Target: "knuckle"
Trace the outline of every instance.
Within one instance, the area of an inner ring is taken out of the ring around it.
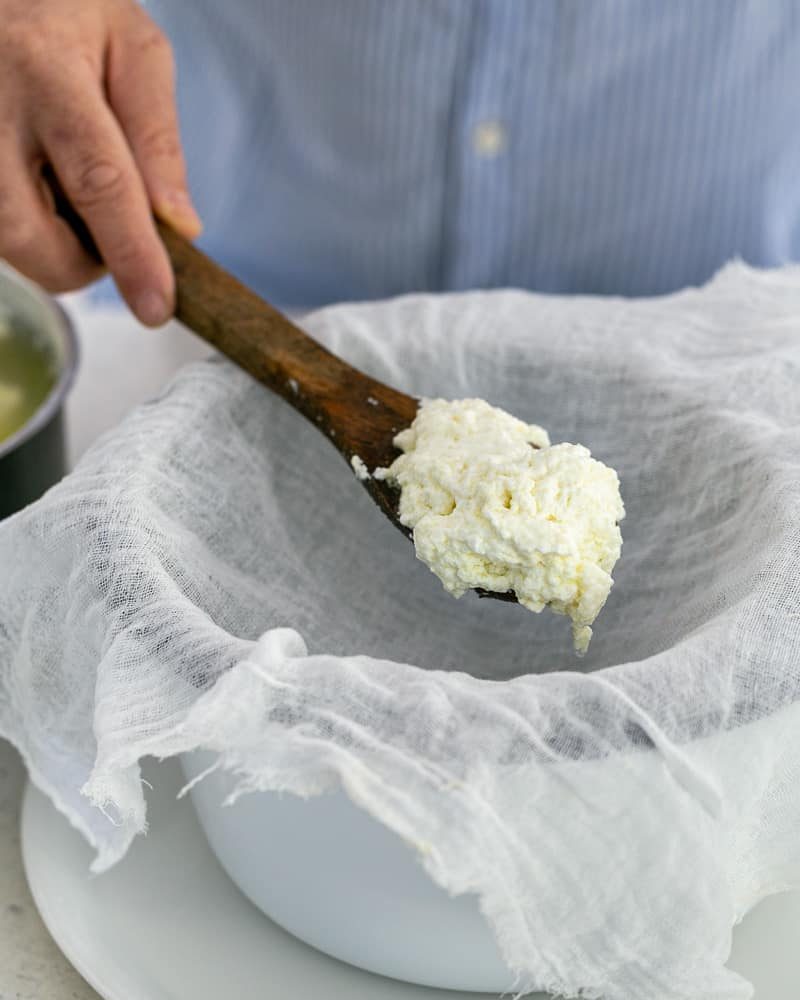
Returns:
[[[180,159],[182,152],[179,138],[175,129],[166,124],[152,126],[144,130],[139,137],[138,143],[141,153],[148,158],[172,160]]]
[[[45,15],[39,18],[19,18],[8,24],[0,24],[0,69],[4,85],[22,92],[34,110],[41,110],[37,105],[61,99],[65,83],[81,77],[101,81],[104,56],[103,44],[90,32],[82,34],[78,25],[69,22],[62,16]]]
[[[4,32],[4,48],[9,52],[18,71],[27,76],[36,75],[49,64],[52,53],[52,42],[46,33],[33,31],[30,26],[20,25],[13,25],[6,28]]]
[[[78,168],[75,172],[74,179],[71,185],[71,195],[77,208],[90,209],[99,204],[107,203],[116,199],[122,194],[125,184],[125,171],[117,164],[110,160],[102,159],[95,159]]]
[[[173,60],[173,54],[171,45],[165,34],[149,20],[139,35],[136,46],[140,54],[162,59],[171,64]]]
[[[38,18],[22,17],[4,26],[2,34],[2,47],[17,72],[26,80],[48,79],[68,69],[64,54],[68,53],[71,61],[75,55],[86,51],[85,47],[75,36],[74,30],[59,16],[45,15]]]

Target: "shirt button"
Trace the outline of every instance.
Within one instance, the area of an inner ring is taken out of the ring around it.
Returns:
[[[472,145],[475,152],[482,157],[489,158],[497,156],[505,149],[507,142],[507,134],[506,129],[502,123],[496,120],[487,120],[476,124],[472,132]]]

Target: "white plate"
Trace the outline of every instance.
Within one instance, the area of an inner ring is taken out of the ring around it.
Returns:
[[[288,997],[331,1000],[480,1000],[480,995],[428,989],[377,977],[326,957],[286,934],[249,903],[223,872],[206,843],[188,799],[174,801],[184,779],[175,760],[159,764],[147,761],[143,772],[155,788],[148,796],[150,834],[138,839],[123,862],[107,874],[93,878],[88,872],[92,853],[81,837],[39,792],[28,786],[22,812],[23,859],[33,896],[50,933],[76,968],[106,1000],[221,1000],[284,1000]],[[800,893],[788,893],[766,900],[736,929],[731,966],[756,984],[756,1000],[796,1000],[800,992],[800,949],[796,948],[800,924]],[[529,1000],[547,1000],[541,993]]]
[[[174,800],[185,781],[176,760],[158,764],[147,760],[142,772],[154,787],[148,794],[149,834],[137,840],[122,863],[102,876],[91,876],[88,871],[93,852],[43,795],[28,785],[22,811],[22,854],[33,897],[52,936],[76,968],[106,1000],[285,1000],[289,997],[329,1000],[480,1000],[481,994],[432,990],[378,977],[333,960],[303,944],[273,924],[238,891],[216,861],[199,826],[190,799]]]

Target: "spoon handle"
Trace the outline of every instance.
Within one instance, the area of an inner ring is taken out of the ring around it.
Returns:
[[[369,378],[328,351],[276,309],[261,298],[164,223],[157,221],[157,227],[173,266],[176,282],[176,317],[261,382],[313,419],[319,417],[321,405],[351,391],[357,382],[372,383]]]
[[[170,257],[176,280],[176,317],[261,382],[305,412],[301,396],[329,396],[346,383],[366,377],[329,352],[280,313],[163,222],[156,220],[157,229]],[[102,264],[102,258],[89,229],[64,192],[52,166],[45,164],[43,175],[53,194],[56,211],[70,226],[84,249],[96,261]],[[316,407],[315,412],[305,415],[317,418]]]
[[[157,229],[170,257],[176,280],[176,318],[285,400],[320,429],[348,461],[356,453],[371,467],[390,464],[396,454],[392,441],[395,432],[413,422],[419,401],[372,378],[333,354],[163,222],[156,220]],[[42,175],[52,189],[56,212],[69,224],[85,251],[99,264],[103,261],[88,227],[65,194],[51,165],[45,164]],[[373,480],[365,485],[395,521],[394,499],[389,497],[383,484]]]

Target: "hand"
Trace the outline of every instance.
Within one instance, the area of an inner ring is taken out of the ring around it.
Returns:
[[[190,239],[202,229],[188,193],[174,97],[174,70],[169,42],[135,0],[0,0],[0,254],[19,270],[54,293],[80,287],[98,277],[103,271],[81,248],[70,228],[55,213],[50,189],[41,176],[43,164],[50,162],[67,196],[86,223],[123,297],[143,324],[157,325],[168,320],[174,308],[174,280],[170,264],[153,222],[152,211]]]

